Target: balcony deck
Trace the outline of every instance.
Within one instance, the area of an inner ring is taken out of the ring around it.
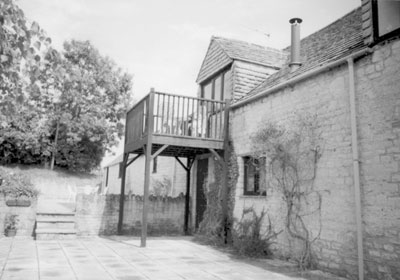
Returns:
[[[223,166],[222,183],[222,207],[225,218],[227,214],[227,166],[227,162],[229,150],[227,141],[228,129],[229,101],[225,102],[156,92],[153,90],[141,100],[127,113],[125,135],[124,158],[122,165],[120,206],[118,225],[118,233],[122,233],[126,167],[142,155],[145,154],[145,178],[144,182],[142,224],[141,247],[146,247],[147,227],[147,218],[150,180],[150,163],[157,155],[175,157],[186,171],[186,184],[184,230],[188,234],[190,198],[191,167],[197,155],[211,152]],[[128,161],[130,153],[134,153],[138,155]],[[187,157],[186,165],[178,158]]]
[[[226,102],[157,92],[151,92],[137,103],[134,106],[127,114],[126,123],[126,132],[124,153],[130,153],[143,154],[145,145],[151,143],[152,150],[151,154],[155,153],[162,148],[160,155],[179,157],[193,157],[199,154],[208,153],[211,148],[216,151],[223,150],[224,140],[224,128],[226,124],[225,119]]]

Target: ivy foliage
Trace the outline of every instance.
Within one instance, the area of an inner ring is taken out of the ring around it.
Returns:
[[[11,163],[38,164],[53,162],[58,166],[77,171],[90,171],[98,166],[106,150],[117,143],[123,132],[122,118],[131,102],[132,77],[123,71],[109,58],[101,55],[97,49],[88,41],[66,41],[61,52],[52,47],[51,40],[36,22],[29,24],[21,9],[11,0],[1,0],[0,6],[0,163],[5,164]]]
[[[227,220],[224,221],[223,217],[221,200],[222,202],[222,181],[223,167],[221,163],[215,160],[214,173],[215,182],[205,182],[204,190],[207,202],[207,206],[203,216],[203,220],[200,222],[198,232],[198,239],[206,243],[214,245],[232,245],[232,233],[234,221],[233,214],[235,199],[235,190],[238,177],[238,167],[236,155],[232,141],[229,141],[229,145],[228,149],[229,155],[227,165],[228,170],[227,193]]]

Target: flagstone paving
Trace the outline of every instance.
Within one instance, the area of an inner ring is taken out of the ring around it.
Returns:
[[[286,265],[270,265],[278,263],[273,261],[264,265],[261,261],[241,260],[208,246],[199,245],[186,238],[162,238],[148,239],[146,248],[139,247],[140,241],[136,238],[101,238],[49,241],[15,238],[0,238],[0,280],[7,280],[17,279],[24,280],[45,280],[49,279],[66,280],[107,280],[131,280],[158,279],[167,280],[178,279],[205,280],[209,279],[220,280],[268,280],[311,279],[309,275],[305,278],[301,277]],[[312,279],[339,279],[320,275]]]

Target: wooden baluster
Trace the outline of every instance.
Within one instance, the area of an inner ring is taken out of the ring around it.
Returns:
[[[192,103],[190,103],[192,99],[190,98],[188,98],[187,101],[187,112],[186,127],[186,135],[189,136],[189,131],[190,125],[189,120],[190,122],[190,110],[191,106],[189,105]]]
[[[175,134],[178,135],[179,135],[179,114],[180,102],[180,98],[178,95],[177,100],[177,112],[176,123],[176,127]]]
[[[175,96],[172,96],[172,105],[171,120],[171,126],[170,130],[171,134],[174,134],[174,123],[175,107]]]
[[[183,97],[182,100],[182,125],[181,123],[182,127],[182,134],[183,136],[187,134],[184,133],[186,132],[185,125],[185,105],[186,97]]]
[[[160,100],[160,96],[157,92],[155,95],[155,99],[157,100],[157,106],[156,119],[156,123],[154,129],[155,134],[159,128],[159,112]]]
[[[201,101],[200,112],[200,133],[201,137],[205,137],[203,124],[204,120],[203,115],[204,115],[204,111],[205,101]]]
[[[167,110],[167,114],[166,129],[166,133],[169,134],[170,132],[169,125],[169,121],[170,105],[170,95],[168,95],[168,101]]]
[[[219,103],[218,102],[214,102],[214,106],[213,104],[214,110],[214,115],[215,113],[214,119],[215,117],[214,124],[215,126],[213,138],[216,139],[217,139],[218,123],[218,107]]]
[[[197,110],[196,114],[197,118],[196,116],[196,135],[194,136],[199,137],[199,122],[200,124],[199,115],[199,103],[200,103],[198,99],[195,101],[197,101],[196,104],[197,102],[196,106],[197,108],[196,112]]]
[[[194,118],[195,120],[194,105],[195,99],[192,99],[192,108],[191,113],[192,117],[191,122],[191,136],[197,136],[194,133]]]
[[[161,112],[162,112],[160,123],[161,121],[160,133],[163,134],[164,132],[164,115],[165,99],[165,94],[162,94],[163,99],[162,100],[162,108]]]
[[[186,112],[187,110],[186,114],[185,129],[186,132],[185,133],[186,136],[189,136],[189,120],[190,112],[189,114],[190,106],[190,98],[187,98],[187,107]]]
[[[223,103],[220,103],[220,115],[219,119],[220,121],[219,128],[219,132],[218,139],[221,139],[222,137],[222,126],[223,110]]]
[[[186,110],[187,108],[187,98],[185,97],[184,96],[182,105],[183,109],[182,124],[182,135],[185,136],[186,136],[186,130],[187,114]]]
[[[206,107],[205,105],[204,115],[204,119],[205,127],[204,125],[205,131],[205,137],[208,138],[209,132],[208,114],[209,110],[209,101],[206,101],[205,103]]]

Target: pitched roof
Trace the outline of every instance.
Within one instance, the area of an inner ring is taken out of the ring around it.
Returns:
[[[220,37],[214,37],[214,40],[217,42],[230,58],[238,60],[250,62],[261,65],[268,66],[275,68],[279,68],[286,61],[287,54],[280,50],[268,47],[237,40],[224,38]]]
[[[103,168],[105,168],[113,166],[119,164],[123,162],[123,154],[120,154],[117,156],[112,160],[108,163],[103,166]],[[128,160],[133,159],[136,155],[137,154],[130,154]]]
[[[216,37],[213,36],[212,38],[198,75],[196,82],[200,83],[228,65],[234,61],[232,60],[238,60],[266,66],[273,68],[278,69],[282,66],[286,59],[287,53],[277,49],[258,45],[238,40]]]
[[[361,12],[361,7],[352,11],[331,24],[301,40],[301,50],[302,64],[300,68],[295,71],[291,72],[288,64],[279,71],[273,74],[257,87],[244,96],[240,101],[244,100],[260,93],[287,80],[323,65],[340,59],[365,47],[363,40]],[[290,46],[284,50],[288,51]]]
[[[122,162],[123,160],[123,154],[121,154],[117,156],[109,162],[102,167],[105,168],[113,166]]]

